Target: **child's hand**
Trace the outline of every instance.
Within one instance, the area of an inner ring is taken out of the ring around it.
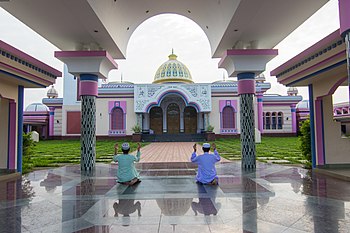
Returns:
[[[196,150],[197,145],[196,142],[193,146],[194,152],[196,152],[197,148]]]
[[[118,150],[118,143],[117,143],[114,145],[114,149],[117,150]]]

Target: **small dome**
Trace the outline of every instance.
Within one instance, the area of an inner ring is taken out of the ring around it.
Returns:
[[[47,97],[50,98],[57,98],[58,97],[58,93],[56,89],[55,89],[53,85],[51,87],[47,92]]]
[[[177,60],[177,56],[172,52],[173,53],[169,55],[169,60],[163,63],[158,69],[154,77],[154,79],[153,83],[157,83],[176,82],[193,83],[191,75],[187,67],[181,62]]]
[[[295,87],[289,87],[287,91],[287,95],[292,96],[296,96],[298,93],[298,89]]]
[[[299,102],[296,106],[296,108],[301,109],[302,108],[309,109],[309,100],[303,100]]]
[[[259,75],[255,78],[256,82],[261,83],[265,82],[266,80],[265,76],[262,74]]]
[[[49,108],[45,105],[41,103],[33,103],[29,105],[28,105],[25,110],[25,111],[40,112],[45,111],[49,111]]]

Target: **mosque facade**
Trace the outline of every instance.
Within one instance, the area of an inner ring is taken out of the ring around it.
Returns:
[[[186,140],[186,135],[192,138],[197,135],[199,141],[206,132],[214,132],[217,137],[235,136],[240,134],[240,105],[237,90],[237,81],[218,81],[211,83],[194,83],[189,69],[172,53],[167,61],[160,66],[155,74],[153,83],[147,84],[136,84],[128,82],[111,82],[99,85],[96,103],[96,137],[129,137],[136,132],[140,132],[144,140],[160,140],[174,136],[182,135],[181,139]],[[68,73],[65,68],[64,77],[64,91],[63,98],[57,98],[57,91],[52,87],[48,92],[48,98],[43,99],[46,110],[37,112],[30,110],[38,104],[29,105],[25,112],[24,117],[25,130],[30,131],[36,128],[44,138],[74,137],[80,135],[81,110],[80,101],[80,79]],[[296,135],[298,126],[296,108],[297,103],[302,100],[295,88],[290,88],[286,96],[265,94],[271,86],[262,75],[256,78],[256,94],[254,100],[256,132],[264,134],[287,135]]]

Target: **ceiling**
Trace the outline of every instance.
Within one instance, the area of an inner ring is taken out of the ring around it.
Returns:
[[[174,13],[188,17],[198,24],[206,34],[211,45],[212,57],[219,58],[227,49],[238,48],[256,48],[267,49],[272,48],[276,45],[327,2],[329,0],[288,0],[202,0],[119,0],[34,0],[28,1],[18,0],[11,0],[7,1],[0,1],[0,6],[59,48],[63,50],[106,50],[116,59],[125,58],[127,45],[132,34],[139,25],[150,17],[165,13]]]

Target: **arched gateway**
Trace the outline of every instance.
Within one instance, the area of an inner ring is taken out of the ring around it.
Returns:
[[[194,84],[190,73],[188,69],[184,64],[177,60],[177,56],[173,53],[169,56],[169,60],[163,63],[158,69],[154,78],[153,84],[138,85],[134,90],[134,109],[138,116],[138,124],[142,126],[142,130],[144,134],[192,134],[201,133],[206,128],[208,123],[203,120],[205,115],[211,112],[211,84]]]

